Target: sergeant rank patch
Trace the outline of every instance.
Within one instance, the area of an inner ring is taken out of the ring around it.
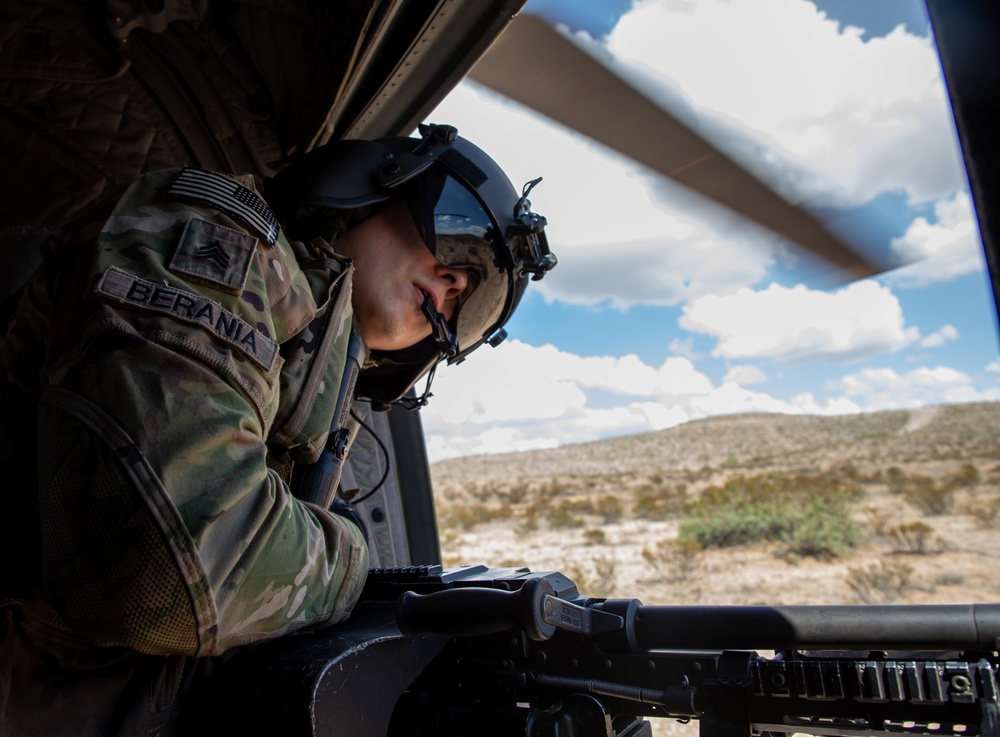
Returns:
[[[186,224],[179,243],[169,264],[169,269],[174,272],[187,275],[195,280],[234,294],[239,294],[245,284],[257,243],[257,239],[245,233],[197,218],[191,218]]]
[[[185,322],[203,327],[217,338],[252,361],[268,373],[273,369],[278,355],[278,344],[259,330],[223,307],[218,303],[188,291],[140,278],[114,266],[109,266],[102,274],[94,290],[97,294],[117,303],[148,311],[168,315]]]

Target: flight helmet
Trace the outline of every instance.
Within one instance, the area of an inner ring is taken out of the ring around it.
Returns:
[[[423,375],[433,372],[440,360],[457,364],[485,342],[496,346],[506,335],[503,327],[520,301],[528,281],[539,279],[556,264],[556,256],[550,252],[544,230],[547,220],[531,211],[527,195],[540,179],[527,183],[519,194],[499,166],[479,148],[458,135],[454,126],[420,125],[420,138],[399,137],[374,140],[346,140],[330,143],[295,160],[265,184],[264,197],[291,236],[303,238],[321,222],[337,222],[348,225],[359,221],[393,198],[405,200],[424,244],[446,266],[468,269],[469,285],[448,321],[426,299],[424,309],[432,328],[431,336],[412,347],[398,351],[373,352],[374,365],[361,372],[357,394],[381,403],[398,401]],[[425,404],[428,390],[415,404]]]

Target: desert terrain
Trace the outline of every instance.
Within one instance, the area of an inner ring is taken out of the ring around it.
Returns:
[[[837,417],[748,414],[699,420],[664,431],[542,451],[460,458],[431,466],[445,564],[525,565],[534,570],[559,570],[573,578],[582,592],[591,596],[639,598],[644,604],[748,604],[971,603],[1000,601],[995,548],[1000,507],[1000,402],[944,406]],[[697,727],[656,720],[654,734],[697,734]]]
[[[1000,601],[1000,585],[995,566],[995,526],[1000,508],[1000,403],[943,406],[840,417],[814,417],[750,414],[704,419],[659,432],[543,451],[461,458],[432,465],[445,564],[525,565],[534,570],[559,570],[573,577],[582,591],[593,596],[637,597],[647,604],[759,604],[962,603]],[[851,493],[846,512],[856,526],[854,542],[835,553],[791,553],[780,539],[719,546],[677,545],[678,533],[700,495],[737,477],[751,479],[832,480]],[[923,497],[911,489],[921,486],[932,491]]]

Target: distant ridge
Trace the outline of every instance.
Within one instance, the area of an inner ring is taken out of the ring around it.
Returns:
[[[432,464],[431,471],[434,482],[486,481],[495,479],[542,478],[566,475],[584,476],[614,473],[648,473],[655,470],[670,471],[695,470],[703,468],[818,469],[841,463],[884,465],[937,457],[994,456],[1000,463],[1000,402],[946,405],[839,416],[812,416],[757,413],[720,416],[696,420],[665,430],[543,450],[465,457]]]

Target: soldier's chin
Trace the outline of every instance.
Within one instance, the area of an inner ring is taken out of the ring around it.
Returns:
[[[440,354],[438,346],[433,336],[429,334],[418,342],[404,349],[389,351],[372,349],[370,354],[371,364],[360,373],[356,392],[357,396],[380,402],[393,402],[402,397],[434,364]]]

